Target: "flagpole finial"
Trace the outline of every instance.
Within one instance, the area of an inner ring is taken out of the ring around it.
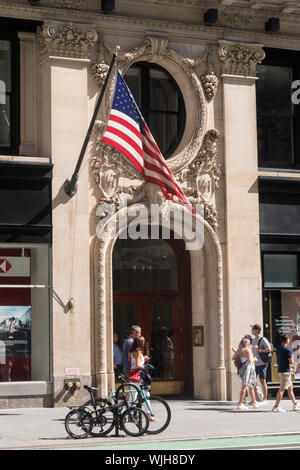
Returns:
[[[116,45],[115,50],[115,51],[117,54],[120,50],[121,49],[119,45]]]

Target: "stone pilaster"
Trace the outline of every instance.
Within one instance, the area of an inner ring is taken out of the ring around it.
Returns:
[[[257,180],[258,172],[257,149],[256,112],[256,65],[262,61],[265,55],[261,44],[236,43],[225,41],[220,41],[219,54],[222,65],[222,76],[224,137],[225,191],[226,209],[225,213],[226,231],[226,243],[227,281],[227,307],[229,328],[228,333],[228,344],[237,345],[243,335],[250,331],[250,324],[262,321],[262,306],[260,260],[259,223],[259,207]],[[233,368],[229,346],[227,350],[228,369]],[[232,398],[237,398],[238,389],[232,385]],[[228,382],[233,384],[234,377]],[[234,369],[233,375],[237,373]]]
[[[69,379],[65,370],[72,369],[76,372],[74,378],[80,379],[82,385],[86,383],[91,384],[91,360],[93,347],[90,303],[89,202],[88,166],[86,160],[88,156],[88,151],[81,167],[76,195],[70,198],[65,194],[63,187],[65,180],[71,177],[75,168],[90,120],[96,93],[89,104],[88,76],[91,60],[98,38],[98,33],[90,28],[69,23],[45,23],[38,31],[38,42],[43,74],[43,133],[46,137],[45,149],[54,165],[52,190],[53,198],[53,244],[52,248],[53,284],[52,325],[52,358],[54,405],[82,403],[86,396],[84,389],[70,393],[64,389],[64,379]],[[70,298],[74,298],[74,306],[70,312],[63,307]]]

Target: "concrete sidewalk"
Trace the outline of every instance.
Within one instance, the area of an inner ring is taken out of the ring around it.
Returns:
[[[236,411],[236,403],[192,400],[168,400],[172,413],[172,418],[169,427],[162,433],[156,436],[144,435],[138,438],[128,437],[115,438],[110,435],[102,438],[92,438],[76,440],[69,438],[65,430],[64,423],[65,416],[69,410],[68,408],[38,408],[0,409],[0,449],[24,449],[55,448],[71,446],[101,445],[126,443],[130,444],[163,441],[187,440],[207,438],[278,434],[300,433],[300,412],[292,411],[292,403],[288,400],[282,400],[281,407],[290,412],[282,413],[271,413],[274,403],[272,399],[267,405],[255,410],[250,408],[244,411]]]

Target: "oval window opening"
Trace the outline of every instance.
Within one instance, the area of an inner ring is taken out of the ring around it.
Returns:
[[[147,62],[137,62],[127,71],[124,77],[139,107],[144,118],[164,157],[169,158],[178,146],[181,140],[184,130],[186,118],[185,108],[183,98],[180,90],[172,76],[165,70],[157,65],[154,65]]]

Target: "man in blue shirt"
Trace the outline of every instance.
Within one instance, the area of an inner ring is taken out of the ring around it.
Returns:
[[[118,345],[118,339],[119,341],[118,334],[114,332],[113,356],[114,358],[114,366],[115,378],[118,379],[119,375],[122,373],[123,369],[123,356],[121,351]]]
[[[130,333],[128,338],[124,341],[123,348],[123,370],[127,379],[128,379],[130,370],[129,354],[134,338],[141,336],[141,327],[137,326],[138,325],[133,325],[130,330]]]
[[[275,412],[283,412],[287,411],[279,407],[280,402],[286,390],[288,391],[288,394],[293,403],[293,411],[299,411],[300,407],[297,403],[293,391],[293,386],[291,378],[291,375],[294,374],[294,366],[292,358],[292,350],[287,346],[290,342],[290,338],[286,335],[282,334],[280,338],[279,346],[278,346],[276,351],[277,355],[278,371],[280,378],[280,387],[277,393],[275,406],[272,411]]]

